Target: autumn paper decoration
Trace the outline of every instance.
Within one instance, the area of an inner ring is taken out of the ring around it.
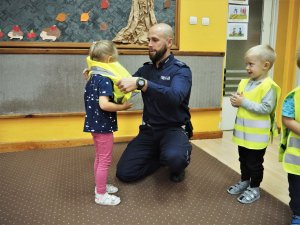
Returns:
[[[56,20],[60,22],[65,22],[68,16],[69,15],[63,12],[61,13],[60,13],[56,16]]]
[[[109,6],[109,1],[107,0],[101,0],[101,8],[103,9],[107,9]]]
[[[170,8],[171,7],[171,3],[170,0],[165,0],[164,3],[164,8]]]
[[[89,19],[89,14],[90,12],[91,11],[87,12],[81,14],[81,19],[80,17],[81,22],[87,22]]]
[[[32,30],[29,31],[31,32],[28,32],[26,36],[27,36],[27,39],[33,39],[37,37],[36,33]]]
[[[52,26],[48,28],[44,28],[41,33],[40,36],[43,40],[49,40],[54,41],[58,38],[60,37],[61,33],[61,32],[57,27],[56,25],[52,25]]]
[[[14,25],[12,31],[11,30],[8,34],[8,37],[11,39],[18,39],[22,40],[23,38],[24,33],[22,32],[19,26],[20,25]]]

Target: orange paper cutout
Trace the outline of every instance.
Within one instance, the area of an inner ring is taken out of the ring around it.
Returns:
[[[87,22],[89,19],[89,15],[90,11],[88,12],[82,13],[81,16],[81,20],[80,18],[81,22]]]
[[[59,13],[56,18],[57,21],[62,22],[63,22],[67,19],[68,15],[66,13],[62,12],[63,13]]]

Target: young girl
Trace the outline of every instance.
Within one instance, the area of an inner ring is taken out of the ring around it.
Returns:
[[[126,101],[123,103],[117,104],[113,102],[114,98],[113,82],[109,78],[108,74],[112,76],[117,73],[121,72],[128,73],[117,61],[118,53],[114,44],[110,41],[103,40],[101,41],[95,42],[91,45],[89,55],[89,77],[85,89],[84,97],[86,114],[85,118],[84,129],[85,132],[91,132],[96,150],[95,154],[94,173],[96,186],[95,191],[95,203],[102,205],[116,205],[120,203],[120,198],[110,194],[118,192],[118,188],[107,183],[108,169],[111,164],[113,144],[113,132],[118,130],[116,111],[125,110],[131,108],[132,104]]]
[[[269,142],[277,132],[277,127],[275,121],[275,112],[281,91],[278,85],[268,76],[268,72],[271,68],[275,60],[276,55],[273,49],[267,45],[259,45],[251,48],[246,52],[245,57],[246,69],[249,75],[250,79],[242,79],[238,87],[238,92],[230,98],[231,104],[238,109],[234,127],[233,140],[238,146],[239,157],[241,173],[241,180],[227,189],[227,193],[234,195],[240,194],[237,200],[242,203],[252,203],[260,198],[260,184],[263,178],[263,167],[264,155]]]
[[[300,225],[300,86],[290,92],[286,97],[283,103],[282,112],[282,132],[280,148],[279,153],[279,158],[281,162],[282,160],[284,170],[288,173],[289,190],[290,200],[289,204],[293,214],[291,222],[291,225]],[[300,69],[300,45],[298,51],[297,64]]]

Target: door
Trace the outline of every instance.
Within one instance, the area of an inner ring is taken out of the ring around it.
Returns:
[[[247,40],[227,40],[226,57],[226,64],[224,74],[224,87],[223,92],[222,115],[221,130],[231,130],[233,129],[237,108],[232,107],[230,103],[230,97],[232,93],[236,92],[238,84],[242,78],[247,78],[248,76],[245,69],[244,56],[245,52],[250,48],[261,43],[262,38],[263,38],[264,43],[270,44],[270,37],[261,37],[263,33],[262,26],[263,28],[263,17],[265,21],[275,21],[271,19],[273,15],[272,11],[275,10],[274,5],[274,0],[249,0],[249,11],[248,32],[248,36]],[[274,24],[264,24],[265,28],[264,30],[268,32],[267,36],[270,36],[270,28],[275,27]]]

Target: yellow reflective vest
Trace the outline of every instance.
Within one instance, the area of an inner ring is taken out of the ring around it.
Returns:
[[[132,92],[127,93],[125,94],[122,92],[120,90],[116,85],[117,82],[122,78],[127,77],[131,77],[131,74],[118,62],[105,63],[92,60],[91,60],[89,56],[86,59],[88,67],[89,71],[90,70],[89,74],[89,78],[94,74],[98,74],[107,77],[112,80],[113,84],[114,96],[114,102],[118,104],[123,103],[131,98],[132,94]]]
[[[268,92],[274,86],[276,91],[277,97],[277,101],[275,106],[271,114],[258,114],[245,109],[246,108],[240,107],[238,109],[234,127],[233,136],[233,142],[240,146],[250,149],[258,150],[266,148],[270,141],[273,137],[278,135],[278,131],[276,121],[276,116],[275,112],[280,97],[281,89],[270,77],[266,77],[258,86],[253,89],[249,91],[245,91],[245,88],[248,83],[250,79],[242,79],[238,87],[238,92],[243,94],[245,98],[257,103],[261,103],[262,99]]]
[[[300,136],[289,130],[282,123],[282,128],[281,141],[279,151],[279,161],[282,161],[284,170],[287,172],[291,174],[300,175]],[[293,90],[286,96],[290,96],[293,92],[294,94],[295,120],[299,123],[300,123],[300,87],[298,87]]]

